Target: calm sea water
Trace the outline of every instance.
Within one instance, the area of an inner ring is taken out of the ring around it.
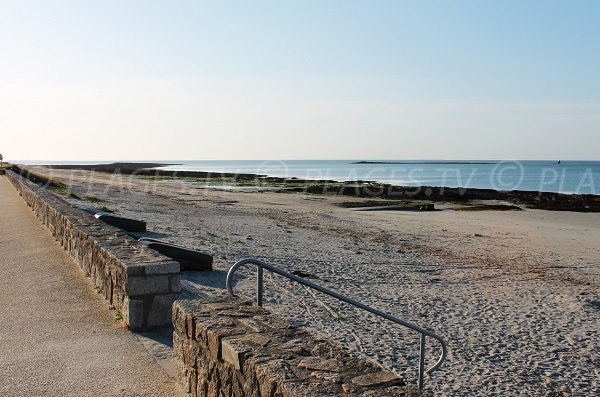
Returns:
[[[600,194],[600,161],[563,161],[559,164],[555,161],[477,161],[443,161],[439,160],[423,161],[407,161],[395,160],[385,161],[395,164],[354,164],[354,160],[272,160],[266,161],[252,160],[172,161],[156,161],[158,163],[178,163],[164,168],[171,170],[201,171],[261,174],[280,177],[295,177],[307,179],[324,179],[340,181],[367,180],[400,185],[417,186],[421,185],[450,187],[487,188],[502,190],[518,190],[589,194]],[[31,163],[60,163],[36,161]],[[78,162],[61,162],[73,164]]]

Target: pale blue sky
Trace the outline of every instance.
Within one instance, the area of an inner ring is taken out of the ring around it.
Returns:
[[[156,159],[579,159],[600,160],[600,1],[281,1],[0,1],[0,150],[6,158],[71,160]]]

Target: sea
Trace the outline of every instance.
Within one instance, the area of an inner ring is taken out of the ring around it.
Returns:
[[[469,160],[465,161],[429,160],[375,160],[369,161],[351,160],[165,160],[148,160],[143,162],[167,163],[171,164],[161,169],[176,170],[258,174],[277,177],[343,181],[371,181],[406,186],[429,186],[491,189],[507,191],[518,190],[540,192],[554,192],[574,194],[600,194],[600,161],[516,160]],[[68,162],[48,161],[21,161],[25,164],[90,164],[111,163],[115,161]],[[121,162],[133,162],[127,160]]]

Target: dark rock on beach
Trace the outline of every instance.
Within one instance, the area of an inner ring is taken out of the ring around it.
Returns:
[[[421,186],[417,187],[407,186],[395,186],[387,184],[370,184],[368,185],[346,185],[340,186],[315,185],[287,190],[318,194],[328,194],[361,197],[368,197],[388,199],[443,201],[467,202],[473,200],[501,200],[535,209],[562,211],[589,212],[600,212],[600,196],[524,191],[500,191],[489,189],[474,189],[439,187]]]
[[[435,205],[433,204],[427,204],[419,206],[419,211],[435,211]]]

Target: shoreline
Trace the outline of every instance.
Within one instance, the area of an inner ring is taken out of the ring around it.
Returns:
[[[432,186],[399,186],[371,181],[352,181],[318,180],[303,179],[294,177],[290,178],[273,177],[261,174],[194,171],[173,171],[154,168],[173,164],[157,163],[115,163],[111,164],[83,165],[49,165],[43,166],[52,169],[97,171],[107,173],[162,178],[166,177],[179,178],[230,179],[247,184],[253,181],[258,185],[272,185],[287,191],[317,194],[327,194],[362,197],[390,199],[404,199],[444,201],[499,200],[536,209],[563,211],[586,212],[600,212],[600,195],[526,191],[522,190],[504,191],[490,189],[442,187]]]

